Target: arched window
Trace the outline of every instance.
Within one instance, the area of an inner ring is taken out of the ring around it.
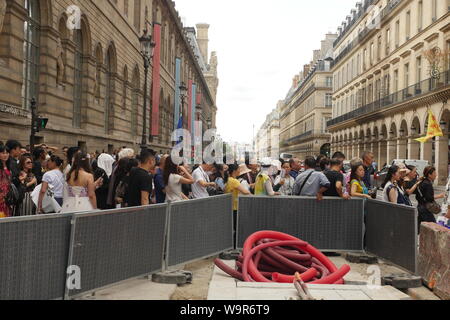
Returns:
[[[132,103],[131,108],[131,133],[133,137],[137,136],[138,134],[138,116],[139,96],[139,92],[140,88],[139,81],[139,71],[137,67],[136,67],[133,73],[132,85],[133,87],[131,103]]]
[[[105,133],[109,133],[110,128],[110,124],[111,94],[110,95],[111,89],[111,77],[112,67],[111,58],[111,54],[110,50],[108,50],[106,58],[106,78],[105,83],[106,87],[105,94]]]
[[[123,83],[122,100],[123,98],[122,105],[123,109],[126,110],[127,102],[127,94],[128,76],[128,70],[126,65],[124,68],[123,79]]]
[[[81,30],[74,30],[75,55],[74,58],[74,72],[73,105],[73,127],[77,128],[81,128],[81,114],[82,94],[83,88],[82,90],[83,72],[82,64],[83,56],[83,36]]]
[[[23,107],[25,109],[29,109],[29,105],[30,99],[35,98],[38,100],[39,86],[39,40],[40,36],[39,32],[40,22],[40,14],[39,1],[35,0],[25,0],[25,8],[27,12],[27,16],[24,25],[24,36],[23,51],[24,55],[23,68],[23,83],[22,87]]]

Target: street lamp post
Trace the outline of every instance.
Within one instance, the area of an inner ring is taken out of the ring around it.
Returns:
[[[139,38],[139,40],[141,47],[141,54],[144,60],[144,70],[145,76],[144,87],[143,122],[143,131],[142,136],[141,149],[143,150],[147,148],[147,99],[148,91],[147,93],[148,77],[148,70],[150,66],[150,62],[153,56],[154,50],[156,44],[152,40],[152,36],[149,34],[148,25],[148,23],[143,31],[143,35]]]
[[[184,82],[182,82],[179,88],[180,90],[180,98],[182,107],[181,110],[181,115],[183,115],[184,109],[184,104],[187,97],[187,92],[188,90]]]
[[[33,152],[34,150],[35,142],[36,130],[37,132],[36,123],[37,116],[36,113],[36,99],[34,98],[32,98],[30,103],[31,105],[31,125],[30,144],[30,152]]]

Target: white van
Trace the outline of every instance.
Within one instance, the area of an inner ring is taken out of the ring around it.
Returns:
[[[425,168],[430,165],[428,161],[426,160],[418,160],[400,159],[396,159],[395,161],[394,159],[391,165],[394,165],[405,164],[409,166],[413,166],[416,167],[418,175],[421,176],[422,176]]]
[[[286,161],[288,161],[293,158],[293,155],[291,154],[283,153],[280,155],[280,159],[282,159]]]

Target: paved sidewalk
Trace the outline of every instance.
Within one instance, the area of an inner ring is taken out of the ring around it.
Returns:
[[[118,285],[102,290],[96,292],[94,296],[90,295],[85,296],[79,300],[155,300],[169,300],[174,293],[177,287],[176,285],[168,285],[155,283],[146,278],[138,278],[140,279],[130,280]]]

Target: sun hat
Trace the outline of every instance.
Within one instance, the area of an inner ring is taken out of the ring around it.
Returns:
[[[239,164],[238,177],[239,177],[245,174],[252,172],[246,165],[247,164],[241,164],[240,166]]]

